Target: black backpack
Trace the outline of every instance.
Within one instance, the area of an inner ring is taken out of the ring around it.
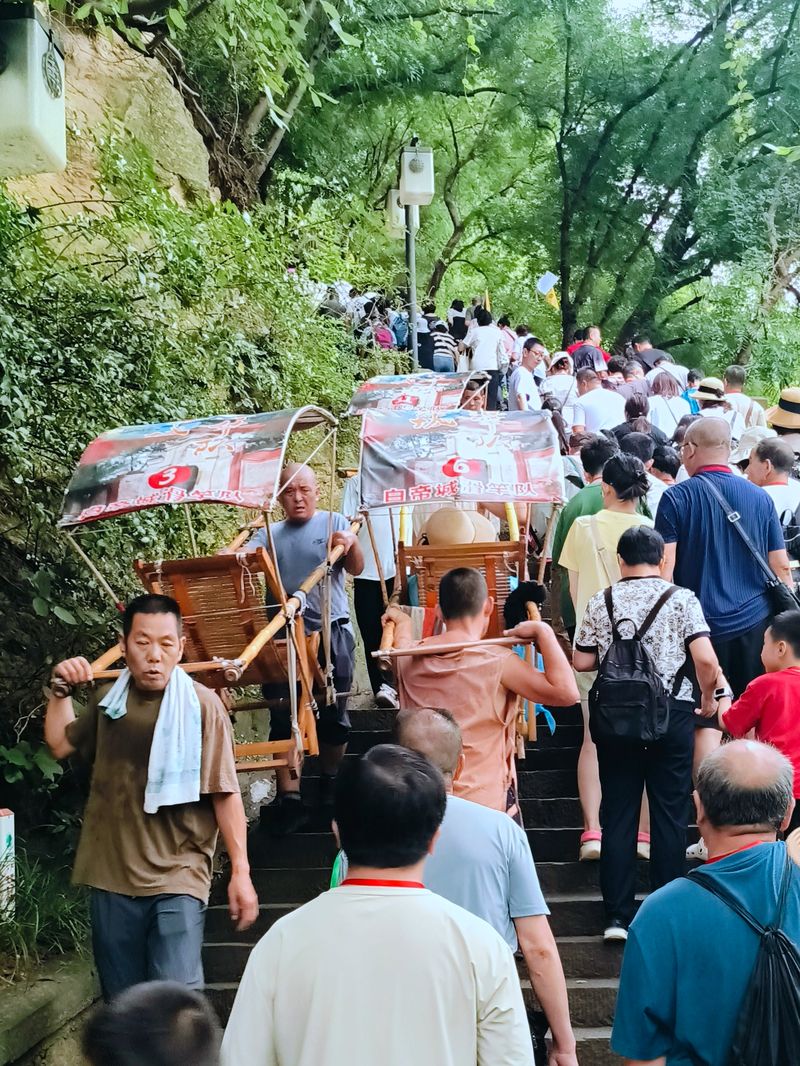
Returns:
[[[634,628],[633,637],[623,638],[614,617],[611,587],[605,589],[605,601],[612,629],[612,642],[599,667],[598,674],[589,694],[589,723],[591,736],[596,741],[618,740],[652,742],[664,737],[669,723],[669,695],[643,643],[643,639],[662,607],[678,589],[674,585],[665,589],[637,630],[630,619],[622,619]],[[675,680],[679,688],[683,675],[682,671]]]
[[[760,941],[755,964],[738,1015],[738,1020],[727,1062],[728,1066],[785,1066],[800,1063],[800,955],[797,948],[781,929],[789,888],[796,883],[793,860],[787,855],[775,917],[768,927],[763,926],[719,882],[697,870],[686,876],[715,896],[738,915],[758,934]]]

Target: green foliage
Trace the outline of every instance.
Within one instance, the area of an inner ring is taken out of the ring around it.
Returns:
[[[29,857],[24,849],[17,852],[15,905],[14,914],[0,912],[0,975],[8,980],[24,976],[29,967],[57,955],[74,952],[85,954],[89,950],[90,932],[86,892],[70,885],[68,869],[50,862],[45,866],[41,860]]]
[[[338,221],[329,220],[321,237],[315,208],[290,199],[243,214],[230,204],[201,200],[183,209],[159,186],[146,153],[111,130],[104,139],[102,184],[106,201],[80,213],[27,211],[0,194],[0,568],[0,607],[5,621],[0,640],[0,741],[26,775],[15,791],[22,817],[41,821],[62,787],[18,763],[21,741],[38,771],[40,687],[54,662],[68,654],[92,654],[114,640],[115,610],[55,529],[64,489],[85,445],[110,427],[231,412],[278,410],[312,402],[340,413],[352,394],[356,377],[372,365],[359,366],[351,337],[340,323],[315,314],[306,279],[346,277],[358,260],[354,249],[337,257],[335,247],[344,245]],[[136,557],[166,558],[190,551],[182,510],[165,508],[98,524],[81,534],[81,543],[121,597],[135,588],[131,562]],[[200,507],[193,517],[200,552],[214,552],[232,535],[242,514],[224,508]],[[353,275],[376,275],[360,262]]]

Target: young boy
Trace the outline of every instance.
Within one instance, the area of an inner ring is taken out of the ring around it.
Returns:
[[[800,610],[790,610],[777,615],[765,633],[761,658],[766,672],[749,683],[741,697],[726,710],[720,710],[719,717],[720,724],[732,737],[743,737],[754,727],[757,739],[772,744],[791,761],[795,771],[794,796],[800,798]],[[796,806],[787,833],[800,825],[800,809]]]

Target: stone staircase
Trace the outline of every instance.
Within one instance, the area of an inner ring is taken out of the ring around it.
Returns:
[[[557,729],[552,738],[542,729],[538,742],[527,746],[525,760],[518,763],[520,792],[524,821],[565,971],[581,1066],[619,1065],[621,1060],[610,1052],[609,1043],[622,951],[620,945],[606,945],[601,941],[604,917],[599,888],[599,864],[577,862],[581,821],[577,792],[576,765],[582,734],[580,707],[556,711]],[[284,839],[274,839],[257,826],[251,832],[249,846],[253,880],[261,900],[260,917],[254,926],[244,934],[233,933],[225,901],[224,884],[216,885],[207,914],[204,962],[208,993],[222,1020],[226,1019],[251,947],[273,922],[327,888],[336,848],[332,834],[312,825],[309,830]],[[349,750],[352,756],[390,738],[391,711],[352,711],[354,730]],[[307,803],[314,802],[317,785],[315,759],[308,759],[302,786]],[[524,966],[521,971],[526,1002],[534,1003]],[[640,889],[645,890],[646,866],[640,863]]]

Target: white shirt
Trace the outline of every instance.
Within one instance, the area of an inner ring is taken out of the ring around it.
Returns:
[[[464,344],[472,350],[470,367],[473,371],[482,370],[498,370],[506,359],[506,351],[501,330],[493,324],[483,326],[477,326],[468,332]]]
[[[800,481],[790,478],[786,485],[778,484],[763,486],[765,492],[772,498],[779,518],[785,525],[793,514],[800,505]]]
[[[574,420],[574,405],[578,398],[576,378],[570,374],[547,375],[540,387],[540,396],[553,395],[562,405],[562,415],[567,427],[571,427]]]
[[[743,393],[725,393],[725,399],[742,417],[747,428],[755,426],[766,426],[766,414],[764,409],[759,403]]]
[[[611,429],[625,421],[625,401],[622,396],[608,389],[600,387],[592,390],[577,398],[573,408],[573,425],[585,426],[586,432],[591,433],[596,433],[603,429]]]
[[[691,414],[691,406],[686,400],[679,396],[668,398],[656,395],[648,397],[649,409],[649,419],[652,425],[664,432],[670,438],[674,433],[680,420],[683,416]]]
[[[680,365],[665,361],[645,374],[645,380],[652,384],[654,380],[660,373],[665,372],[669,374],[679,383],[682,390],[687,387],[689,368]]]
[[[651,516],[655,519],[658,507],[661,499],[667,487],[665,483],[656,478],[652,473],[647,472],[648,484],[648,489],[646,495],[646,500]]]
[[[519,364],[514,370],[509,379],[508,388],[508,403],[509,411],[526,410],[540,410],[542,405],[538,389],[533,375],[530,370]]]
[[[699,414],[704,417],[715,417],[726,421],[730,427],[731,437],[733,441],[738,441],[746,429],[743,417],[735,407],[731,410],[717,406],[716,407],[701,409]]]
[[[532,1044],[513,955],[501,936],[481,919],[425,889],[346,885],[327,892],[276,922],[251,952],[233,1007],[221,1048],[221,1066],[411,1066],[533,1066]]]
[[[394,518],[394,538],[399,538],[399,508],[375,507],[370,509],[369,514],[383,575],[387,579],[395,576],[396,568],[390,511]],[[364,569],[356,580],[364,579],[378,582],[380,579],[366,520],[362,524],[358,537],[364,558]],[[347,480],[343,489],[341,511],[347,517],[354,517],[358,514],[360,506],[360,473]]]

